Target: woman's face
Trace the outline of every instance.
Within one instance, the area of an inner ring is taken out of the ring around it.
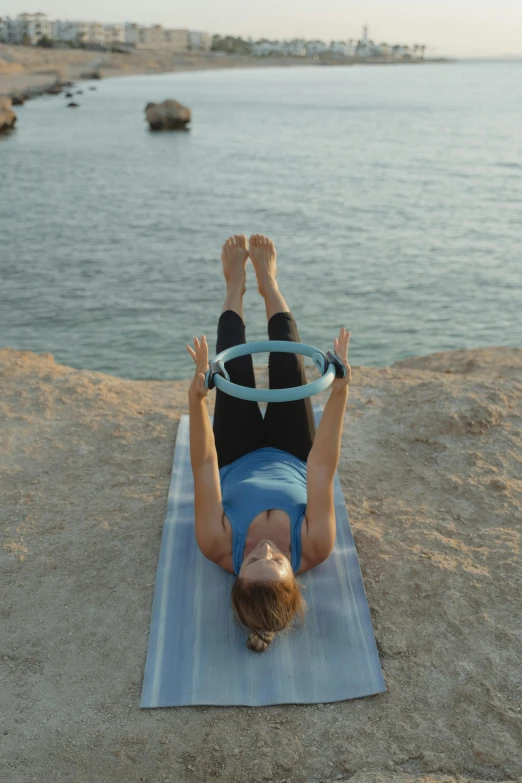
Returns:
[[[284,580],[289,578],[293,574],[291,563],[288,558],[273,542],[268,539],[262,539],[243,561],[239,574],[242,578],[256,580]]]

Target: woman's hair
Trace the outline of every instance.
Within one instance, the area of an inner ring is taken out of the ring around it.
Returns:
[[[306,588],[295,581],[295,577],[282,581],[272,581],[246,580],[239,576],[234,583],[231,592],[231,604],[234,615],[240,623],[251,631],[245,645],[252,651],[262,652],[268,648],[274,638],[276,633],[290,627],[294,616],[298,613],[303,620],[307,606],[300,591]]]

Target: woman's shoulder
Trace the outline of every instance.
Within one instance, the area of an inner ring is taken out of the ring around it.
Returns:
[[[322,562],[310,557],[302,550],[300,567],[296,573],[296,577],[310,570]],[[233,562],[233,557],[231,552],[226,552],[220,558],[213,561],[227,572],[235,575],[235,572]]]
[[[232,546],[232,533],[230,523],[224,516],[223,524],[224,526],[224,532],[222,541],[222,545],[216,552],[216,556],[211,560],[229,573],[235,574]],[[310,570],[321,563],[322,559],[318,558],[317,554],[313,545],[307,536],[307,522],[306,517],[303,517],[300,533],[301,535],[301,560],[299,568],[295,575],[297,576]]]

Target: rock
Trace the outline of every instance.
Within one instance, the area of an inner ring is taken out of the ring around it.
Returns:
[[[99,80],[102,78],[102,74],[99,70],[95,70],[95,71],[83,73],[81,76],[82,79],[92,79]]]
[[[94,86],[90,86],[89,89],[90,91],[94,91],[98,89]]]
[[[83,94],[83,91],[82,90],[78,90],[77,89],[76,94]]]
[[[10,98],[6,97],[0,97],[0,132],[12,129],[16,123],[17,117],[12,108],[12,102]]]
[[[23,105],[26,99],[26,96],[22,94],[12,94],[11,97],[12,105],[15,106],[19,105]]]
[[[145,110],[147,120],[151,130],[173,130],[183,128],[191,121],[191,110],[175,100],[167,100],[162,103],[157,104],[153,103],[148,103]]]
[[[74,102],[71,102],[67,104],[68,109],[69,108],[76,108],[80,105]]]
[[[46,89],[46,93],[52,95],[59,94],[62,92],[63,88],[61,83],[60,82],[56,82],[55,84],[51,86]]]
[[[64,94],[66,98],[71,98],[73,97],[73,93],[69,92],[68,92]]]

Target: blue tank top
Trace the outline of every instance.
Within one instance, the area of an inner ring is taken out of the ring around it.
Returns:
[[[251,523],[260,512],[271,509],[280,509],[286,512],[290,519],[292,566],[294,573],[299,570],[301,559],[301,529],[306,510],[307,500],[306,482],[307,464],[287,451],[271,447],[265,447],[250,452],[219,470],[221,485],[223,509],[229,520],[232,528],[232,548],[234,570],[237,576],[242,564],[247,534]]]

